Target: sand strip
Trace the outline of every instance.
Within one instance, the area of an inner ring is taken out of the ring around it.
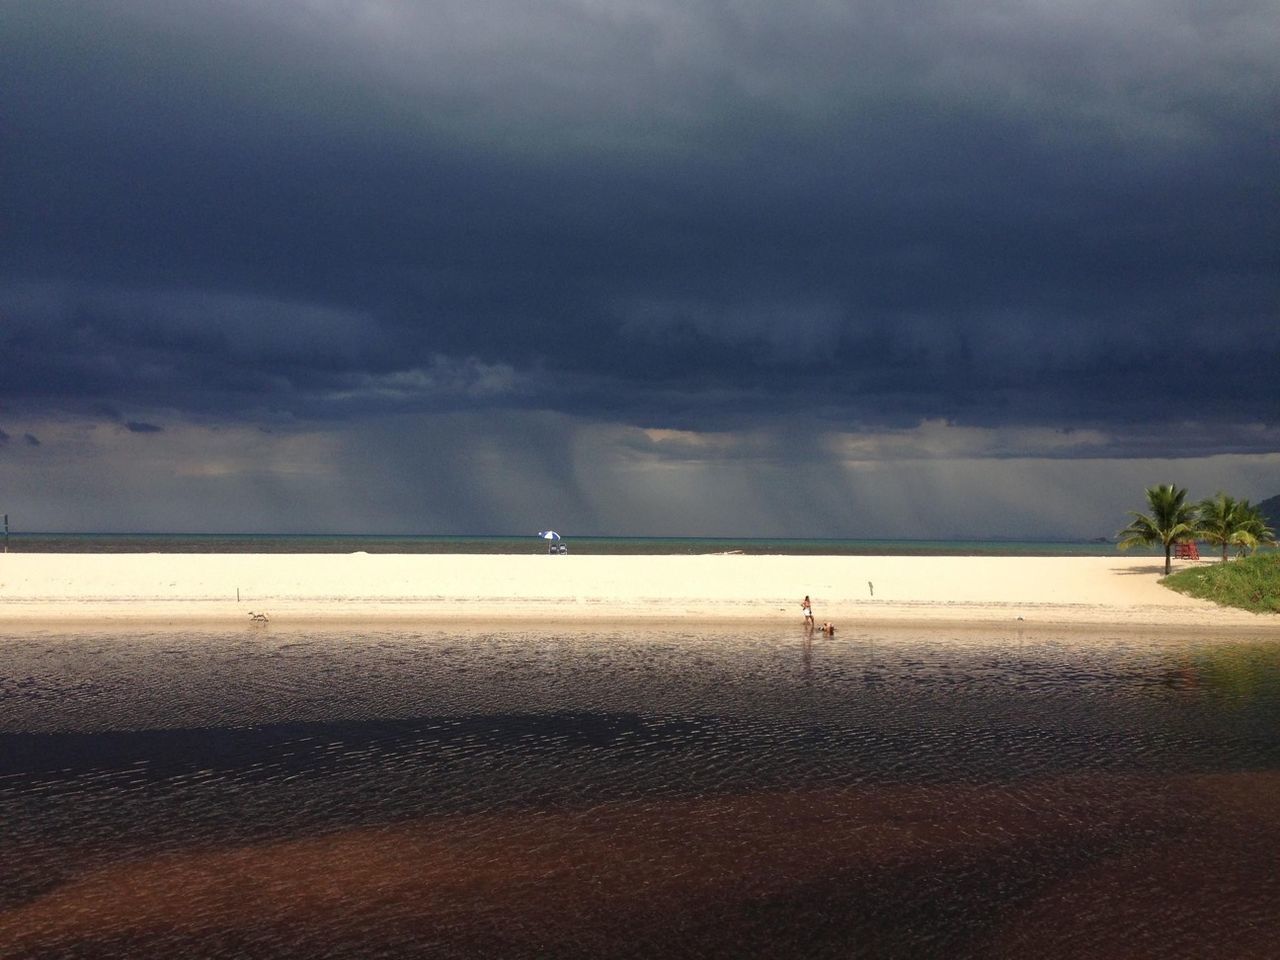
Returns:
[[[811,595],[818,623],[1012,623],[1247,627],[1280,633],[1280,618],[1227,609],[1177,594],[1158,584],[1162,564],[1151,557],[1021,558],[1007,557],[655,555],[631,556],[304,554],[8,554],[0,555],[0,623],[113,622],[243,622],[251,611],[268,614],[272,621],[417,620],[436,622],[799,622],[801,597]]]

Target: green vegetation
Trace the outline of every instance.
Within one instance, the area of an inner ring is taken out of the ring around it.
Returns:
[[[1191,596],[1211,600],[1222,605],[1240,608],[1256,612],[1280,613],[1280,554],[1272,552],[1237,559],[1233,562],[1191,567],[1166,578],[1161,582],[1172,589]]]
[[[1257,509],[1263,517],[1265,522],[1272,527],[1280,527],[1280,495],[1276,495],[1262,501],[1257,505]]]
[[[1277,545],[1276,532],[1270,524],[1268,517],[1257,507],[1251,506],[1248,500],[1241,501],[1242,507],[1247,517],[1248,530],[1253,542],[1245,546],[1246,552],[1262,545]]]
[[[1255,549],[1262,543],[1274,541],[1274,535],[1259,511],[1246,500],[1237,500],[1220,491],[1215,497],[1203,500],[1199,505],[1199,538],[1221,548],[1223,562],[1227,561],[1229,547],[1236,546],[1244,553]]]
[[[1266,514],[1247,500],[1238,500],[1221,492],[1196,504],[1186,503],[1187,489],[1168,484],[1147,488],[1146,495],[1151,512],[1147,515],[1132,510],[1130,524],[1119,532],[1117,546],[1123,550],[1136,546],[1161,544],[1165,550],[1165,577],[1171,575],[1173,546],[1177,543],[1202,540],[1221,548],[1223,564],[1228,560],[1228,550],[1235,546],[1242,557],[1264,544],[1274,544],[1278,541]]]
[[[1146,495],[1151,511],[1149,515],[1131,511],[1131,523],[1118,533],[1118,548],[1124,550],[1135,546],[1161,544],[1164,548],[1166,577],[1171,573],[1171,555],[1173,544],[1181,540],[1195,539],[1197,532],[1197,511],[1194,505],[1186,503],[1187,490],[1170,484],[1156,486],[1146,489]]]

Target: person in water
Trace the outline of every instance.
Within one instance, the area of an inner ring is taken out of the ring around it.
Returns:
[[[823,627],[821,628],[823,633],[828,636],[833,636],[836,631],[836,629],[832,623],[825,621]]]
[[[810,626],[814,625],[814,619],[812,611],[812,606],[809,595],[806,595],[802,602],[802,609],[805,625]]]

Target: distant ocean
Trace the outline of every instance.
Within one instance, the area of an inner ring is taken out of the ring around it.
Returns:
[[[13,552],[46,553],[340,553],[431,554],[545,554],[547,544],[535,536],[501,536],[198,534],[15,533],[9,536],[8,549]],[[566,537],[561,541],[572,554],[603,555],[651,555],[735,553],[765,555],[1074,556],[1109,556],[1117,553],[1115,544],[1107,541],[828,539],[617,537],[598,536]],[[1137,550],[1138,555],[1160,552]]]

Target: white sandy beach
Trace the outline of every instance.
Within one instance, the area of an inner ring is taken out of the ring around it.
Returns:
[[[1123,556],[1078,558],[686,555],[666,556],[199,554],[0,554],[0,623],[245,622],[250,611],[266,613],[274,623],[344,620],[411,620],[464,623],[657,621],[798,623],[802,596],[812,595],[816,619],[847,628],[870,623],[1006,623],[1248,627],[1280,633],[1280,619],[1224,608],[1172,592],[1158,583],[1162,563],[1156,558]]]

